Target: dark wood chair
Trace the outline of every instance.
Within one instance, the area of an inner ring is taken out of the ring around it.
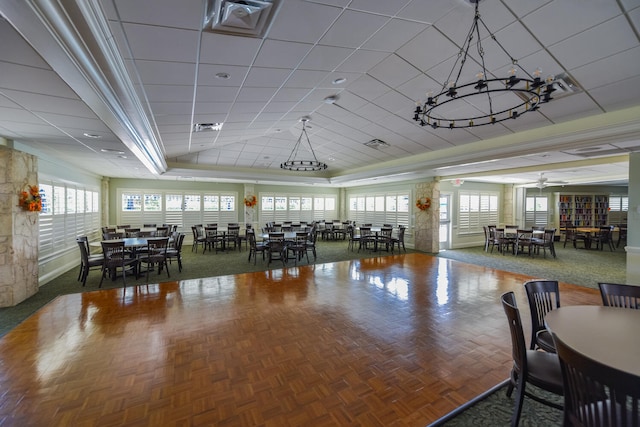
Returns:
[[[176,233],[173,238],[173,242],[171,246],[167,249],[167,260],[171,263],[173,259],[177,260],[179,271],[180,273],[182,270],[182,250],[183,242],[185,237],[184,233]]]
[[[307,258],[307,263],[309,263],[309,259],[306,248],[308,233],[299,231],[295,233],[295,239],[291,242],[286,245],[287,259],[294,259],[294,264],[297,265],[297,262],[302,260],[305,255]],[[289,257],[289,253],[291,253],[292,257]]]
[[[167,277],[170,277],[169,267],[167,260],[167,253],[169,246],[169,237],[156,237],[152,238],[148,238],[146,251],[138,257],[138,262],[141,264],[146,264],[146,281],[149,282],[149,271],[153,270],[157,264],[158,267],[158,274],[160,274],[163,268],[166,269]]]
[[[556,354],[527,349],[519,310],[516,303],[514,292],[506,292],[501,298],[503,307],[508,320],[511,335],[513,366],[511,373],[510,383],[507,389],[507,396],[510,397],[515,388],[516,394],[511,422],[511,426],[517,426],[521,415],[524,395],[539,402],[561,410],[562,406],[556,403],[526,391],[526,383],[531,384],[539,388],[558,395],[563,395],[562,378],[559,361]]]
[[[599,283],[599,287],[604,307],[605,306],[618,307],[623,308],[640,309],[640,286],[636,285],[607,283]]]
[[[544,256],[546,259],[546,250],[548,249],[555,259],[556,257],[556,253],[554,244],[556,229],[545,229],[542,238],[535,237],[531,239],[531,243],[534,250],[536,254],[539,254],[540,249],[543,249]]]
[[[136,278],[138,274],[138,259],[130,257],[131,253],[125,248],[125,243],[121,240],[108,240],[101,242],[104,258],[102,269],[102,276],[99,285],[101,287],[104,277],[108,275],[115,277],[119,270],[122,276],[124,286],[126,286],[126,275],[129,270]]]
[[[597,233],[593,240],[596,244],[596,249],[603,250],[605,244],[609,246],[610,251],[615,251],[615,246],[613,242],[613,237],[612,232],[613,226],[602,226]]]
[[[623,241],[626,245],[627,241],[627,224],[619,224],[618,227],[618,237],[616,245],[618,249]]]
[[[391,238],[391,250],[393,254],[394,248],[396,245],[398,248],[399,253],[401,249],[405,251],[406,253],[405,240],[405,235],[406,227],[401,225],[400,225],[398,229],[398,232],[396,236]]]
[[[104,260],[103,254],[98,254],[92,255],[90,252],[90,247],[87,236],[80,236],[76,238],[79,248],[81,257],[80,272],[78,277],[78,281],[82,281],[82,286],[85,286],[87,277],[91,269],[97,269],[102,267]]]
[[[586,247],[585,240],[586,242],[587,238],[583,233],[578,233],[576,227],[572,225],[567,225],[565,228],[565,237],[563,247],[566,247],[567,242],[571,242],[574,248],[578,248],[577,243],[581,241],[584,247]]]
[[[532,255],[533,239],[533,229],[528,230],[526,229],[518,229],[515,244],[515,255],[526,252],[530,257]]]
[[[574,350],[558,337],[554,336],[562,373],[564,393],[564,426],[576,426],[611,427],[615,426],[636,427],[640,426],[640,377],[619,370],[589,358]]]
[[[275,260],[280,260],[285,267],[286,263],[287,252],[286,244],[284,234],[283,232],[272,232],[274,233],[269,233],[267,245],[268,249],[267,251],[268,255],[268,265]]]
[[[198,250],[198,246],[202,246],[204,251],[206,240],[202,230],[203,230],[201,226],[191,226],[193,237],[192,249],[192,253],[195,249],[196,254]]]
[[[555,348],[551,334],[547,329],[544,322],[544,318],[549,311],[560,307],[560,298],[558,282],[549,280],[535,280],[529,281],[524,284],[531,314],[532,334],[530,344],[530,349],[535,351],[536,347],[548,352],[555,353]]]
[[[255,231],[252,229],[247,229],[246,234],[249,247],[249,255],[248,260],[249,262],[253,256],[254,260],[254,265],[256,264],[257,254],[262,252],[262,258],[264,262],[265,257],[265,253],[268,249],[268,246],[263,242],[257,242]]]

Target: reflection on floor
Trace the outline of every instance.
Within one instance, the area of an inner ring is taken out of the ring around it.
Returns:
[[[510,369],[510,343],[505,317],[499,302],[500,293],[515,290],[526,324],[529,316],[522,284],[528,277],[419,254],[409,254],[209,278],[60,296],[0,340],[0,425],[190,425],[276,426],[313,425],[425,426],[505,379]],[[562,284],[562,304],[600,304],[598,291]]]

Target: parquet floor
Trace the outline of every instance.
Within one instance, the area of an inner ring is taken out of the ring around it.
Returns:
[[[60,296],[0,340],[0,426],[425,426],[508,377],[511,362],[509,334],[498,296],[509,290],[515,290],[525,323],[529,316],[522,284],[528,277],[419,254],[411,254],[136,287]],[[599,295],[593,290],[562,284],[562,304],[600,304]]]

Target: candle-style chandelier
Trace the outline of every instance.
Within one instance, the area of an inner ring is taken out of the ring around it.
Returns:
[[[302,122],[302,131],[287,161],[279,165],[283,169],[294,171],[319,171],[327,169],[327,164],[317,160],[315,153],[311,145],[306,129],[306,125],[310,118],[308,117],[303,117],[299,120]],[[299,159],[299,150],[301,147],[303,140],[303,135],[306,140],[310,153],[313,159]]]
[[[525,113],[537,110],[540,104],[548,102],[552,99],[551,94],[554,90],[554,76],[541,79],[541,70],[537,69],[531,74],[521,69],[526,76],[516,76],[518,62],[505,49],[487,27],[480,15],[478,6],[481,0],[467,0],[475,5],[475,13],[472,25],[455,61],[447,79],[443,84],[438,94],[428,93],[426,101],[417,103],[413,119],[422,126],[428,125],[434,128],[468,128],[498,123],[510,119],[515,119]],[[510,59],[512,65],[506,77],[489,78],[490,74],[486,68],[480,27],[484,28],[488,35]],[[459,81],[473,43],[476,48],[481,69],[476,74],[476,80],[461,85]],[[455,103],[467,102],[475,107],[478,114],[458,113],[469,109],[459,108]],[[511,95],[507,103],[497,102],[497,96]]]

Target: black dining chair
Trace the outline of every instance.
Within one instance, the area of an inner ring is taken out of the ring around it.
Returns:
[[[592,359],[575,350],[556,335],[553,335],[560,363],[563,382],[564,396],[563,426],[606,427],[622,426],[629,427],[640,427],[640,377],[622,371]]]
[[[560,299],[559,286],[557,281],[545,280],[535,280],[525,282],[524,286],[528,301],[531,314],[532,334],[529,348],[532,350],[539,348],[545,351],[555,353],[555,348],[551,334],[547,329],[544,322],[544,318],[549,311],[560,307]]]
[[[98,254],[92,255],[90,252],[90,246],[87,236],[80,236],[76,238],[79,248],[81,257],[80,272],[78,277],[78,281],[82,281],[82,286],[86,285],[87,277],[91,269],[101,269],[104,262],[104,258],[103,254]]]
[[[526,390],[527,383],[562,397],[563,389],[559,360],[556,354],[532,350],[528,350],[526,347],[520,314],[513,292],[506,292],[501,298],[503,307],[508,320],[511,337],[513,365],[509,384],[506,395],[510,398],[515,388],[516,394],[511,422],[512,427],[518,426],[525,396],[544,404],[562,410],[562,405],[532,393]]]
[[[101,241],[102,250],[104,255],[104,260],[102,268],[102,276],[99,285],[101,288],[104,277],[108,275],[115,277],[119,270],[122,276],[124,286],[126,286],[126,275],[128,271],[136,277],[138,274],[138,258],[131,258],[131,254],[125,247],[124,241],[120,240]]]
[[[607,283],[599,283],[599,288],[604,306],[635,309],[640,309],[640,286],[636,285]]]

